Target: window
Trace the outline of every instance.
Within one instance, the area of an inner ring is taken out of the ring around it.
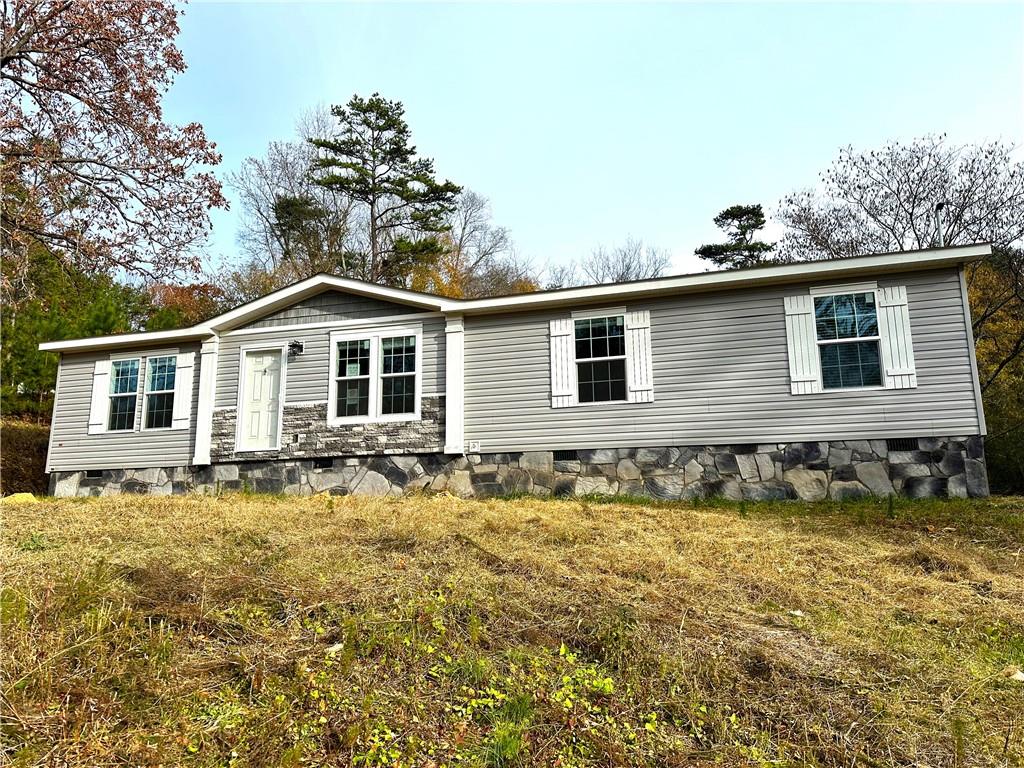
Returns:
[[[140,358],[111,361],[110,385],[109,390],[109,406],[107,427],[108,431],[125,431],[134,429],[137,398]]]
[[[625,335],[624,318],[619,316],[579,319],[575,320],[575,353],[577,373],[578,403],[621,401],[627,400]]]
[[[368,416],[369,412],[370,370],[370,357],[371,339],[341,341],[337,343],[337,377],[336,416],[341,417]]]
[[[818,296],[814,298],[814,316],[821,363],[822,386],[825,390],[882,386],[878,321],[874,292]]]
[[[149,357],[146,363],[146,382],[144,412],[144,429],[166,429],[172,426],[177,357],[173,356]]]
[[[331,381],[329,422],[334,424],[415,419],[419,417],[419,379],[421,332],[389,329],[377,331],[366,331],[356,334],[332,334],[332,366],[334,374]]]
[[[414,412],[415,386],[415,360],[416,340],[415,336],[381,338],[381,386],[381,414],[406,414]]]

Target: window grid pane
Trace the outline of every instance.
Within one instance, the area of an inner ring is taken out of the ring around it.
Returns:
[[[415,336],[383,338],[381,342],[381,372],[385,375],[411,373],[415,373]]]
[[[337,342],[338,358],[336,405],[336,416],[341,417],[367,416],[369,412],[370,339],[361,339]]]
[[[390,376],[382,378],[381,399],[381,411],[382,415],[401,414],[410,414],[415,412],[415,375],[407,376]]]
[[[578,363],[578,400],[582,403],[617,401],[626,401],[626,390],[625,359],[620,359]]]
[[[110,411],[108,419],[108,431],[122,431],[134,429],[135,414],[137,397],[134,393],[130,395],[119,395],[110,397]]]
[[[622,316],[575,320],[575,333],[576,355],[577,360],[600,358],[616,357],[625,355],[624,331],[624,320]]]
[[[146,429],[170,428],[172,425],[174,392],[163,392],[147,395],[146,410]]]
[[[816,297],[814,300],[817,337],[819,341],[831,341],[878,336],[877,314],[873,292]]]
[[[176,357],[167,357],[147,358],[148,392],[165,392],[174,390],[176,373]]]
[[[825,345],[821,347],[822,380],[824,389],[835,389],[874,386],[881,386],[881,377],[879,347],[877,340]]]
[[[138,386],[139,358],[129,360],[116,360],[111,362],[110,394],[124,394],[137,392]]]

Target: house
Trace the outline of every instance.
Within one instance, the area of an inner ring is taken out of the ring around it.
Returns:
[[[320,274],[189,328],[45,343],[40,348],[61,354],[47,465],[53,494],[65,496],[134,492],[158,494],[247,489],[259,492],[398,494],[420,488],[472,495],[529,492],[543,494],[647,494],[661,498],[846,498],[864,495],[986,496],[985,429],[963,266],[990,253],[986,245],[863,256],[471,300],[445,298]]]

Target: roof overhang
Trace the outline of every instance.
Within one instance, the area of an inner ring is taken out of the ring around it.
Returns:
[[[453,299],[328,275],[318,275],[279,290],[195,326],[178,330],[128,334],[42,343],[39,348],[44,351],[75,352],[149,345],[170,341],[202,340],[239,326],[326,290],[337,290],[407,305],[418,310],[471,315],[524,311],[601,302],[801,283],[898,272],[919,271],[954,266],[977,260],[991,254],[990,244],[974,245],[868,255],[839,259],[812,261],[737,270],[709,272],[622,283],[590,286],[470,300]]]
[[[140,347],[169,342],[193,341],[207,339],[213,335],[213,331],[204,326],[194,326],[190,328],[152,332],[130,333],[71,340],[65,340],[41,343],[38,348],[43,351],[64,352],[83,352],[132,346]]]
[[[858,276],[933,269],[958,265],[991,255],[991,245],[976,245],[870,255],[732,270],[691,274],[624,283],[600,285],[465,301],[460,302],[459,311],[470,314],[492,313],[591,303],[603,300],[616,300],[747,288]]]

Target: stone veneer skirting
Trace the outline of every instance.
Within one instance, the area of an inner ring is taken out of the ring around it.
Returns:
[[[216,409],[213,414],[211,442],[211,459],[215,462],[227,460],[292,459],[346,455],[360,455],[439,452],[443,449],[445,437],[444,396],[423,396],[421,400],[421,418],[417,420],[331,426],[327,424],[327,402],[304,405],[283,405],[281,451],[267,451],[235,453],[236,425],[236,408]]]
[[[435,452],[331,458],[302,458],[297,449],[275,460],[221,462],[202,468],[183,467],[101,471],[99,477],[89,479],[84,471],[51,473],[50,490],[56,496],[89,496],[128,493],[168,494],[249,491],[261,493],[398,495],[416,491],[446,491],[459,496],[489,496],[520,493],[567,495],[615,494],[645,495],[663,499],[693,499],[719,496],[737,500],[852,498],[901,494],[911,497],[975,497],[989,495],[982,437],[918,438],[914,450],[888,450],[886,440],[785,443],[720,446],[637,448],[476,454],[450,457]],[[307,440],[305,451],[327,451],[315,440]]]

